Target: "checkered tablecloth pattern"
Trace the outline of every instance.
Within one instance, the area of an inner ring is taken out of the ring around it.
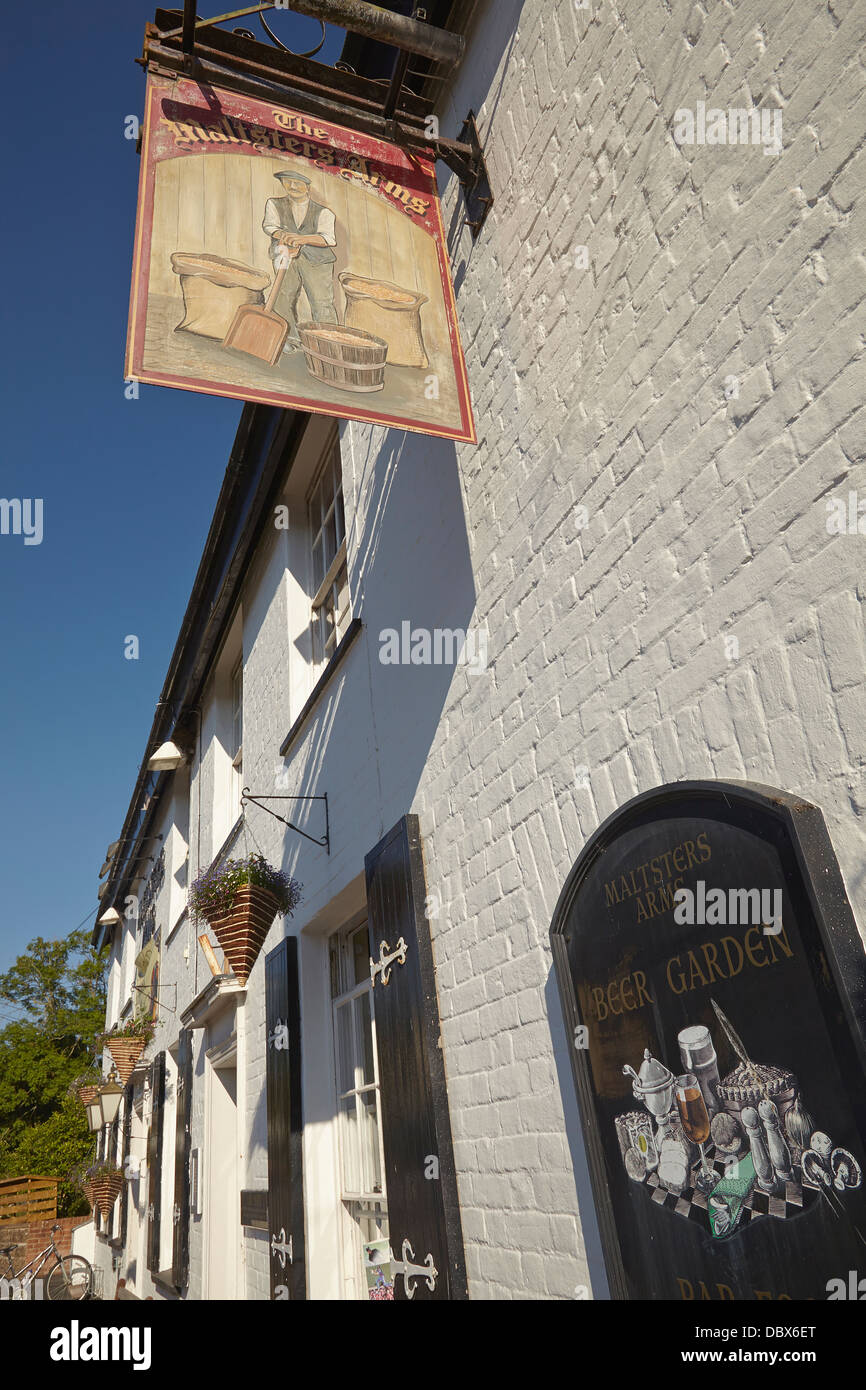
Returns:
[[[819,1196],[819,1189],[803,1177],[801,1167],[793,1164],[794,1179],[784,1183],[784,1191],[772,1194],[764,1192],[756,1184],[744,1202],[744,1208],[737,1223],[737,1230],[750,1220],[767,1215],[783,1219],[793,1216],[809,1206]],[[693,1184],[701,1163],[697,1163],[691,1168],[692,1184],[682,1194],[670,1193],[660,1182],[656,1172],[649,1173],[644,1184],[650,1192],[652,1201],[659,1206],[666,1208],[685,1218],[699,1221],[709,1228],[708,1195],[696,1189]],[[707,1146],[707,1157],[719,1180],[726,1174],[723,1161],[717,1158],[712,1144]]]

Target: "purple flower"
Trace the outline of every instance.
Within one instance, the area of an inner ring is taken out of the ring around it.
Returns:
[[[270,892],[277,900],[279,913],[291,915],[301,901],[301,885],[288,874],[271,866],[261,854],[253,853],[242,859],[229,859],[211,866],[196,878],[189,891],[189,908],[195,918],[226,911],[231,907],[236,890],[247,885],[258,886]]]

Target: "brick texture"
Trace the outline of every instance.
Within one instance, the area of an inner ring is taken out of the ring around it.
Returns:
[[[17,1223],[3,1223],[0,1227],[0,1244],[7,1245],[15,1243],[18,1247],[13,1254],[13,1262],[16,1268],[20,1268],[45,1249],[51,1238],[52,1227],[56,1224],[59,1228],[55,1233],[55,1243],[62,1256],[71,1253],[72,1232],[79,1226],[88,1222],[90,1217],[77,1216]]]

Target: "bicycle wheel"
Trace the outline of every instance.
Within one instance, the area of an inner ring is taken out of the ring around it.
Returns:
[[[46,1296],[49,1301],[79,1301],[85,1299],[91,1291],[93,1280],[92,1266],[83,1256],[71,1255],[64,1257],[60,1257],[48,1276],[46,1283]]]

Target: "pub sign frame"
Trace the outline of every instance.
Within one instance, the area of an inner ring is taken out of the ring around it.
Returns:
[[[151,70],[147,83],[125,373],[127,379],[388,426],[473,443],[476,437],[432,152],[411,150],[287,106]]]

